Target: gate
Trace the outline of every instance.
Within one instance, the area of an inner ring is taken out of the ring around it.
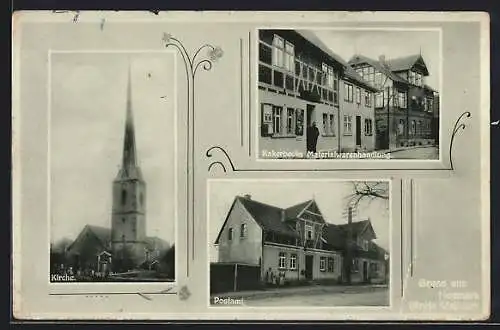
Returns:
[[[261,270],[260,266],[235,263],[210,263],[210,292],[212,293],[235,292],[233,291],[253,290],[258,289],[262,287],[261,278]]]

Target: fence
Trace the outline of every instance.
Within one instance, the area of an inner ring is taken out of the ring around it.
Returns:
[[[262,285],[260,276],[261,274],[260,266],[235,263],[210,263],[210,293],[216,293],[231,292],[238,291],[259,289]]]

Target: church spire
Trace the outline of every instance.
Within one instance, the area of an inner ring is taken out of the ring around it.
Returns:
[[[125,130],[124,137],[123,153],[122,164],[122,176],[125,176],[131,179],[138,179],[141,177],[139,169],[137,163],[137,157],[135,135],[135,130],[133,118],[132,108],[131,75],[131,69],[129,64],[128,73],[127,89],[126,112]]]

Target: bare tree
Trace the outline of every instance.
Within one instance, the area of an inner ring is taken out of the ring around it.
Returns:
[[[385,181],[354,181],[352,184],[352,193],[346,196],[347,204],[347,217],[352,220],[353,214],[356,213],[359,205],[365,202],[369,204],[374,200],[378,200],[382,201],[388,205],[389,197],[389,184]],[[345,264],[345,280],[347,284],[351,284],[351,279],[353,255],[352,256],[354,246],[353,237],[348,236],[345,254],[344,256]]]
[[[369,203],[374,200],[378,200],[389,201],[389,186],[387,182],[383,181],[356,181],[352,183],[353,185],[353,193],[347,196],[347,205],[355,209],[356,209],[360,203],[365,200]]]

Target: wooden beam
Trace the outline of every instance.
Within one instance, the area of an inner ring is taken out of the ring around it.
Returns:
[[[322,214],[316,213],[306,209],[305,212],[318,216],[319,216],[323,218],[323,215]]]

